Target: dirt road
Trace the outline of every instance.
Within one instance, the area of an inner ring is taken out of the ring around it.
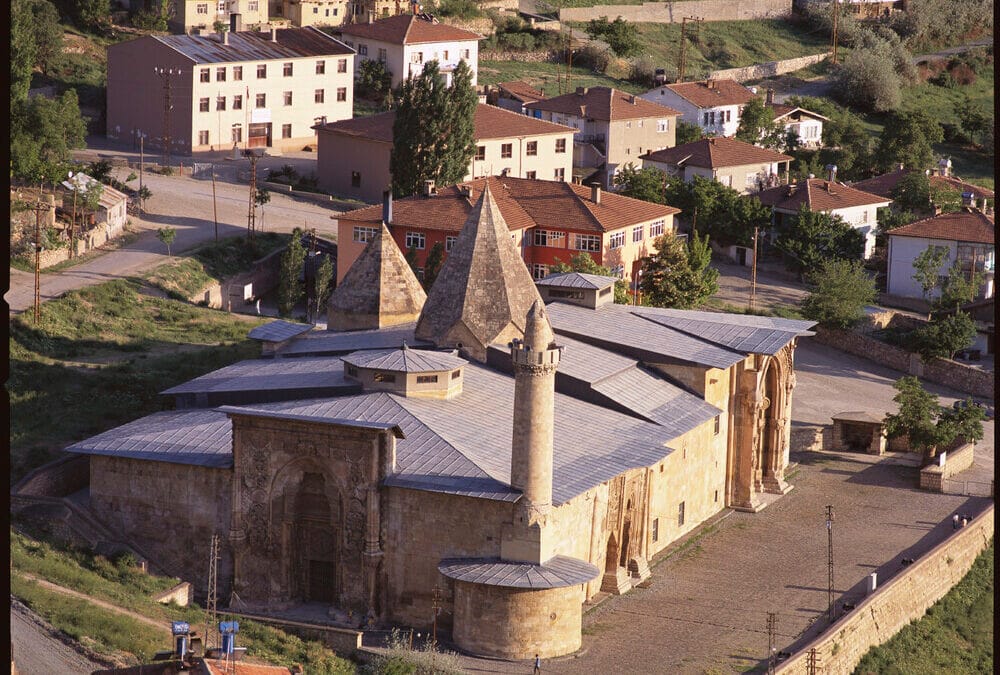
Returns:
[[[12,600],[10,612],[11,643],[14,661],[19,675],[88,674],[97,669],[106,668],[103,664],[90,660],[58,638],[53,628],[32,611],[20,603]]]

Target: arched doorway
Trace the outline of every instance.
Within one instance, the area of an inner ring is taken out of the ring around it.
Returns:
[[[757,422],[757,452],[754,485],[756,491],[782,492],[783,476],[785,425],[787,421],[783,415],[785,404],[785,390],[783,385],[782,369],[777,358],[771,358],[766,369],[761,383],[762,389],[761,405]]]
[[[294,576],[297,583],[293,593],[305,601],[332,603],[336,602],[339,587],[337,534],[339,530],[340,510],[339,500],[334,504],[327,493],[326,478],[320,473],[307,472],[303,476],[299,489],[294,498],[291,516],[292,524],[292,545],[294,553]]]

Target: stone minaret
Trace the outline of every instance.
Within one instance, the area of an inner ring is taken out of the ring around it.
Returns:
[[[544,533],[552,503],[553,443],[555,376],[562,349],[557,346],[544,307],[540,301],[536,301],[527,314],[523,339],[514,339],[511,344],[511,354],[515,376],[514,412],[511,465],[511,486],[522,491],[523,495],[515,507],[512,524],[503,537],[502,558],[540,564],[552,557],[551,544]]]

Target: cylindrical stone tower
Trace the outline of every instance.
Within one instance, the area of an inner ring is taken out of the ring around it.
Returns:
[[[543,524],[552,502],[553,439],[555,375],[560,358],[561,347],[555,346],[554,337],[542,302],[535,301],[527,315],[523,340],[514,340],[511,344],[511,353],[515,377],[514,411],[511,468],[511,486],[524,492],[522,513],[528,514],[526,525]]]

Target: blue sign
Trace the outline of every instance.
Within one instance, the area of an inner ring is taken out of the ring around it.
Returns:
[[[188,622],[174,621],[172,624],[172,635],[187,635],[190,631],[190,627]]]
[[[225,634],[234,634],[239,632],[239,625],[237,621],[226,621],[224,622],[220,622],[219,627],[220,633]]]

